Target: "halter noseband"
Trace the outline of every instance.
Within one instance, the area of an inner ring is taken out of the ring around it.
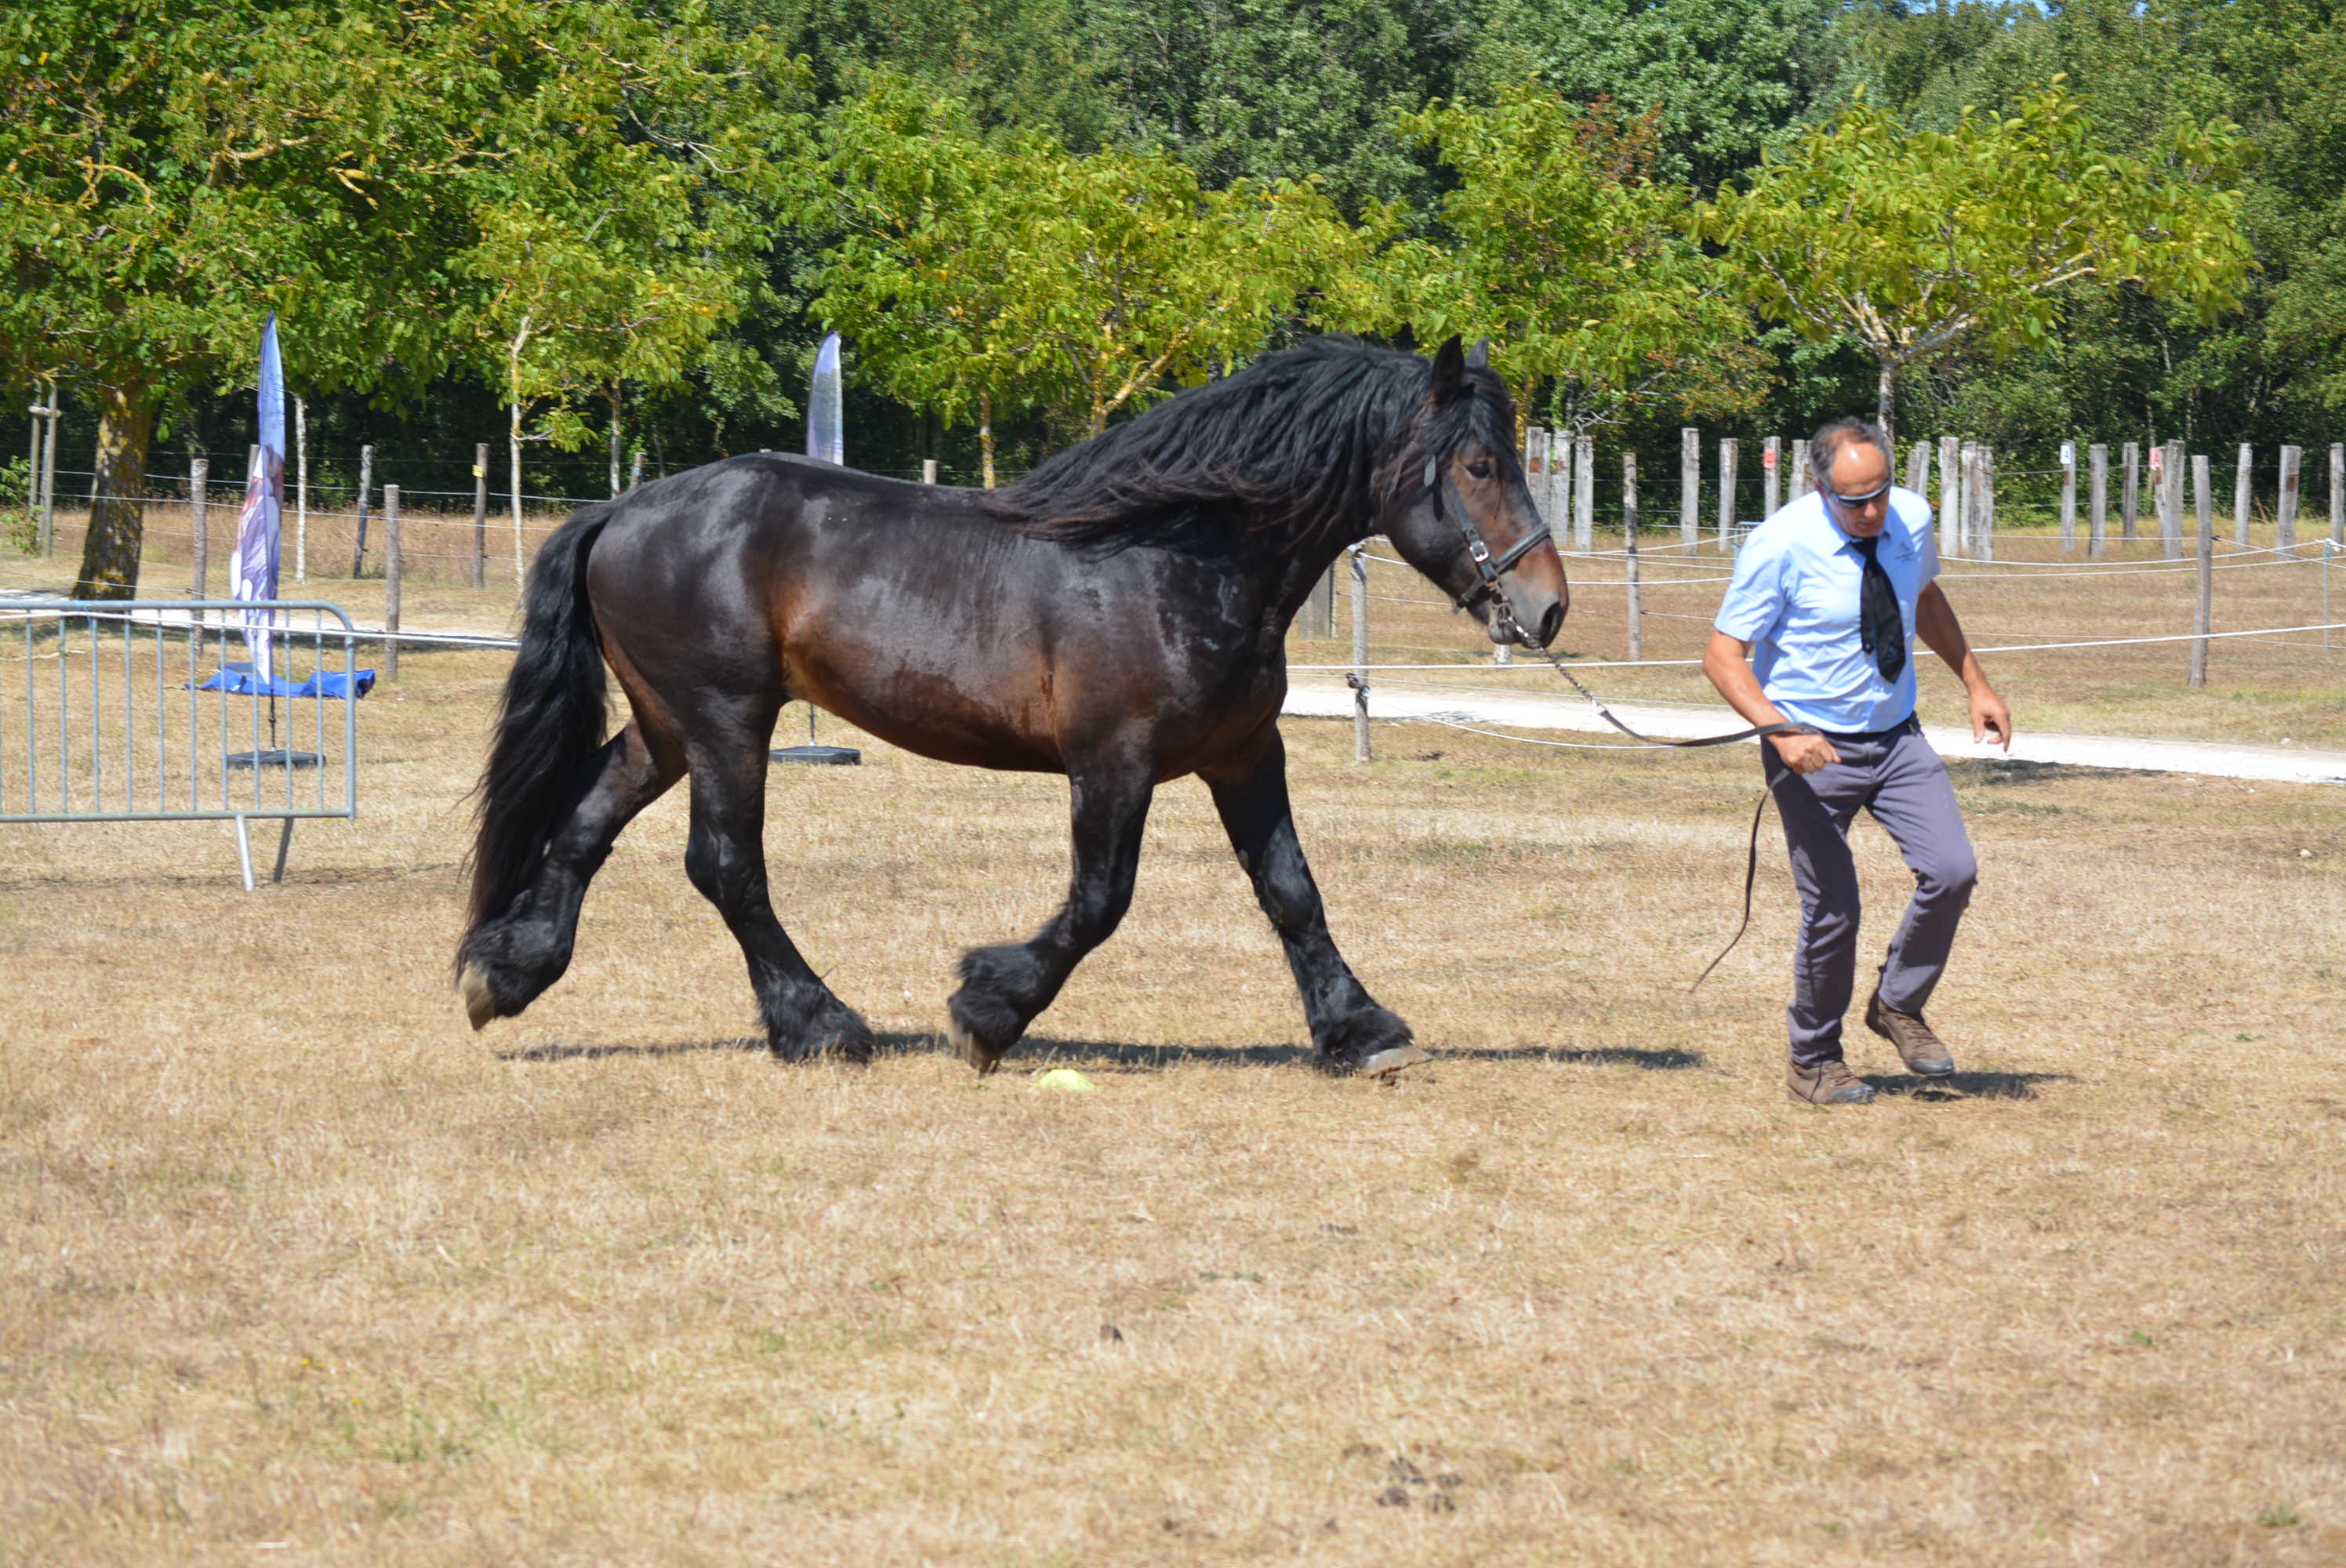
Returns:
[[[1478,583],[1465,594],[1455,596],[1455,607],[1464,611],[1486,599],[1495,601],[1501,630],[1519,634],[1523,630],[1499,579],[1531,550],[1552,538],[1551,529],[1544,521],[1494,558],[1471,519],[1446,471],[1437,457],[1428,456],[1423,479],[1432,500],[1438,521],[1446,518],[1458,527],[1478,575]]]

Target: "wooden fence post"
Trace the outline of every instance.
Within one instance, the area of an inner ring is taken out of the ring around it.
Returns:
[[[1957,437],[1943,436],[1937,444],[1940,471],[1939,552],[1943,558],[1958,557],[1962,554],[1961,474],[1960,443]]]
[[[1553,529],[1555,521],[1546,505],[1547,468],[1546,431],[1543,426],[1526,425],[1522,463],[1525,487],[1535,508],[1545,523]]]
[[[1628,657],[1634,661],[1642,658],[1641,613],[1637,548],[1638,514],[1637,458],[1634,451],[1625,451],[1622,457],[1622,512],[1625,541],[1624,562],[1625,571]]]
[[[1916,494],[1927,497],[1932,450],[1928,440],[1918,440],[1912,443],[1909,455],[1906,488]]]
[[[2140,443],[2127,442],[2122,446],[2121,541],[2131,541],[2137,537],[2140,459]]]
[[[40,460],[35,477],[38,487],[39,527],[39,546],[44,557],[53,553],[55,545],[54,523],[57,433],[62,412],[56,382],[53,377],[47,383],[46,408],[46,430]],[[2333,482],[2333,510],[2336,485]]]
[[[2184,499],[2185,457],[2181,442],[2166,443],[2161,491],[2160,525],[2165,558],[2178,561],[2182,556],[2181,532]]]
[[[2094,443],[2089,448],[2089,559],[2102,559],[2106,551],[2108,492],[2109,449],[2106,443]]]
[[[476,443],[473,475],[475,481],[472,552],[467,565],[467,583],[475,589],[484,587],[485,576],[486,525],[488,501],[488,473],[490,443]]]
[[[2188,685],[2194,690],[2205,686],[2211,616],[2213,538],[2210,461],[2206,455],[2195,455],[2191,461],[2197,509],[2198,536],[2194,631]]]
[[[640,484],[642,470],[645,463],[645,453],[639,445],[631,455],[626,488],[630,492]],[[924,474],[923,483],[933,484],[935,481],[935,459],[924,460]]]
[[[1978,494],[1978,443],[1965,440],[1959,448],[1961,484],[1957,533],[1959,544],[1953,555],[1966,557],[1974,554],[1977,533]]]
[[[306,401],[298,396],[294,399],[295,413],[296,482],[296,582],[307,582],[307,524],[308,470],[306,432]]]
[[[192,551],[190,597],[199,599],[207,597],[209,545],[208,518],[209,459],[197,457],[191,462],[189,486],[191,522]],[[199,625],[204,619],[204,611],[197,609],[192,617]]]
[[[2330,487],[2329,492],[2331,530],[2330,536],[2332,545],[2346,545],[2346,443],[2332,443],[2329,450]],[[51,402],[56,402],[53,392]]]
[[[352,576],[354,581],[362,576],[370,510],[373,453],[372,444],[362,445],[360,474],[357,501],[356,533]]]
[[[1680,526],[1681,545],[1690,554],[1698,542],[1699,529],[1698,489],[1699,485],[1700,442],[1698,429],[1692,427],[1681,427],[1680,475],[1681,481]]]
[[[2280,488],[2278,500],[2276,549],[2294,554],[2297,543],[2296,522],[2301,479],[2302,447],[2284,443],[2280,448]]]
[[[385,643],[384,662],[385,678],[395,683],[399,678],[399,640],[396,635],[400,628],[403,561],[400,511],[400,486],[388,484],[384,488],[384,517]]]
[[[2060,522],[2062,548],[2065,553],[2074,553],[2076,543],[2076,504],[2077,499],[2076,446],[2074,440],[2062,443],[2059,452],[2062,478]]]
[[[1372,760],[1369,728],[1368,619],[1366,591],[1367,575],[1364,544],[1351,547],[1352,566],[1351,575],[1353,670],[1349,682],[1355,693],[1355,760],[1362,762]]]
[[[1733,550],[1733,535],[1737,520],[1736,494],[1738,486],[1739,443],[1735,438],[1724,438],[1719,442],[1719,480],[1718,531],[1718,547],[1723,554]]]
[[[2245,550],[2250,544],[2250,520],[2252,503],[2252,446],[2249,443],[2240,443],[2238,450],[2234,502],[2234,540],[2237,546]]]
[[[1575,535],[1576,549],[1585,553],[1593,549],[1595,450],[1593,435],[1582,434],[1575,441],[1574,496]]]
[[[1570,540],[1572,488],[1570,473],[1572,444],[1569,435],[1551,428],[1545,433],[1545,484],[1542,514],[1559,543],[1559,547],[1568,547]]]
[[[1996,517],[1995,472],[1996,461],[1994,446],[1983,443],[1981,448],[1982,506],[1978,559],[1988,561],[1994,560],[1994,528]]]
[[[1796,439],[1791,443],[1789,472],[1786,491],[1788,503],[1801,499],[1810,488],[1809,442],[1805,439]]]
[[[1762,439],[1762,496],[1761,519],[1763,523],[1779,510],[1781,503],[1781,442],[1780,437],[1771,435]]]

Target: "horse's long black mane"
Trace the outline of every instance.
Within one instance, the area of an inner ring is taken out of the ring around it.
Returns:
[[[1269,354],[1233,376],[1192,389],[1085,443],[1057,453],[1014,485],[984,497],[985,508],[1021,531],[1073,543],[1109,547],[1143,543],[1236,544],[1239,533],[1274,536],[1293,548],[1344,525],[1361,528],[1431,454],[1445,454],[1478,423],[1498,451],[1512,447],[1512,427],[1503,384],[1487,371],[1469,371],[1462,394],[1437,411],[1427,408],[1433,366],[1415,354],[1331,337]]]

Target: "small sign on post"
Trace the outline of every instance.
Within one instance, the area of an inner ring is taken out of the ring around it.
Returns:
[[[1780,436],[1764,437],[1762,447],[1762,502],[1761,521],[1765,521],[1780,508],[1781,498],[1781,442]]]

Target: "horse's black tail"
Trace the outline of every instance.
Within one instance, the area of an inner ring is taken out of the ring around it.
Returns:
[[[587,555],[614,509],[606,504],[584,508],[561,525],[542,547],[527,575],[519,650],[507,680],[487,762],[477,789],[477,830],[473,853],[466,939],[502,911],[535,880],[551,838],[576,805],[577,767],[605,741],[607,679],[603,656],[587,600],[585,570]]]

